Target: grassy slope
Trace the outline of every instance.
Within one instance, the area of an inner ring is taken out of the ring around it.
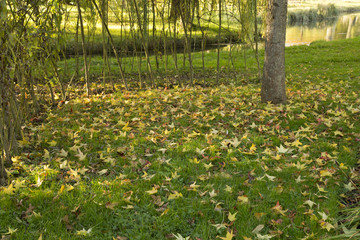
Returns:
[[[44,239],[97,239],[101,238],[108,239],[119,236],[131,239],[169,239],[172,233],[203,239],[214,239],[218,236],[225,237],[228,231],[233,231],[237,239],[273,235],[275,239],[297,239],[314,234],[314,239],[339,234],[336,219],[341,208],[340,195],[348,191],[343,185],[349,183],[349,176],[356,179],[356,172],[351,174],[351,167],[359,161],[358,157],[360,133],[359,118],[359,88],[360,78],[359,59],[356,52],[360,45],[360,39],[326,43],[321,41],[308,46],[287,48],[287,81],[289,104],[285,106],[272,106],[261,104],[259,95],[260,85],[251,83],[244,85],[237,82],[211,89],[192,88],[163,90],[150,90],[76,99],[58,110],[51,112],[45,122],[39,126],[28,123],[27,130],[30,143],[23,142],[22,154],[15,159],[14,167],[9,171],[14,174],[12,187],[0,191],[0,232],[9,237],[9,228],[18,230],[10,236],[15,239],[37,239],[41,234]],[[251,232],[259,225],[265,226],[258,234]]]

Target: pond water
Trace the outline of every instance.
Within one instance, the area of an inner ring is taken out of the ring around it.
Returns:
[[[288,47],[298,45],[308,45],[313,42],[319,40],[330,41],[340,39],[352,38],[360,36],[360,12],[356,13],[343,15],[324,21],[320,22],[313,22],[306,24],[300,23],[293,25],[288,25],[286,31],[286,41],[285,45]],[[224,44],[227,45],[221,49],[224,51],[230,51],[230,47],[233,51],[234,49],[241,50],[243,45],[241,44],[235,44],[231,45]],[[207,52],[216,51],[216,45],[214,45],[211,50]],[[263,42],[259,44],[260,49],[261,48],[265,47]]]
[[[305,25],[303,24],[299,25],[287,26],[286,41],[286,46],[301,45],[309,44],[314,41],[321,40],[329,41],[339,39],[353,38],[359,36],[360,36],[360,13],[353,14],[343,15],[333,19],[328,20],[324,22],[319,22],[311,24]]]

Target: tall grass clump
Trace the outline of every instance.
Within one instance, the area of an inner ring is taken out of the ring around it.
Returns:
[[[327,19],[335,17],[339,15],[339,11],[335,6],[334,4],[318,4],[317,9],[303,10],[291,12],[288,13],[288,20],[291,25],[298,23],[305,24],[307,24],[320,21],[326,21]]]
[[[323,4],[319,4],[317,8],[318,16],[323,19],[328,18],[334,17],[338,16],[339,12],[337,8],[336,8],[334,4],[326,4],[328,5]]]

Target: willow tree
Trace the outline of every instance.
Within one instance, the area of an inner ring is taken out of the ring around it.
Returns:
[[[217,52],[217,70],[216,83],[219,84],[220,72],[220,50],[221,36],[222,18],[222,8],[221,10],[222,5],[222,1],[220,0],[219,0],[219,4],[218,8],[219,12],[219,24],[218,35]]]
[[[173,18],[175,23],[178,18],[180,18],[183,28],[185,37],[184,52],[187,51],[190,71],[190,84],[193,85],[193,66],[191,52],[191,43],[192,37],[191,33],[192,33],[193,22],[195,14],[195,10],[199,8],[199,0],[172,0],[171,5],[171,11],[170,18]]]
[[[95,0],[92,0],[92,2],[95,7],[95,8],[99,15],[103,26],[105,31],[106,31],[108,38],[109,36],[110,43],[113,49],[115,56],[117,60],[120,73],[122,80],[126,90],[128,90],[128,86],[125,78],[123,69],[121,63],[121,61],[116,49],[114,41],[108,27],[107,21],[104,20],[104,15],[103,17],[102,13]]]
[[[6,185],[7,181],[7,175],[5,169],[6,151],[5,146],[3,139],[5,136],[5,132],[7,128],[4,117],[8,116],[7,115],[8,107],[7,103],[8,99],[7,90],[6,88],[8,84],[8,76],[6,75],[7,61],[5,55],[0,57],[0,87],[1,85],[0,92],[0,144],[1,142],[0,148],[1,152],[0,153],[0,186]],[[6,15],[7,13],[7,9],[5,0],[0,1],[0,22],[1,26],[0,31],[0,49],[1,53],[6,54],[6,38],[7,40],[6,31],[7,19]]]
[[[83,53],[84,69],[86,85],[87,93],[88,97],[91,93],[90,88],[89,71],[89,68],[87,56],[86,45],[85,39],[84,24],[80,3],[80,1],[78,0],[76,1],[78,13],[80,24],[81,33],[82,49]]]
[[[286,29],[287,7],[287,0],[269,0],[267,3],[266,29],[265,50],[265,57],[261,93],[261,100],[264,102],[270,102],[274,104],[286,103],[285,78],[285,47]]]
[[[110,65],[108,53],[109,38],[107,34],[106,27],[108,24],[108,12],[109,8],[108,3],[109,5],[109,0],[101,0],[100,4],[101,8],[102,21],[102,35],[103,55],[103,70],[102,68],[103,74],[103,90],[105,93],[106,85],[106,81],[107,77],[109,77],[113,90],[115,89],[114,85],[111,79],[110,72]]]
[[[23,16],[20,17],[16,16],[16,22],[8,18],[8,11],[6,1],[2,0],[0,3],[0,48],[1,55],[0,56],[0,186],[7,184],[7,174],[5,170],[5,165],[11,165],[11,153],[16,147],[16,134],[19,130],[17,128],[19,117],[19,110],[16,99],[14,96],[15,92],[14,89],[14,78],[11,76],[19,76],[25,74],[18,74],[19,67],[15,68],[14,62],[18,61],[14,55],[18,52],[14,46],[15,41],[10,41],[11,38],[17,39],[17,36],[11,36],[15,27],[20,26],[16,23],[23,21]],[[21,25],[16,33],[17,34],[22,34],[23,27]],[[15,69],[13,74],[11,74],[11,69]],[[15,14],[11,16],[15,18]],[[25,83],[24,86],[28,86]]]
[[[144,16],[147,16],[147,2],[144,6],[143,13],[144,17],[144,21],[142,25],[141,20],[141,16],[139,8],[136,0],[132,0],[136,16],[138,26],[141,38],[142,45],[144,49],[146,61],[150,79],[151,81],[152,87],[155,87],[155,83],[152,70],[152,66],[150,60],[148,44],[148,36],[147,38],[148,32],[148,28],[147,17]]]
[[[23,138],[22,125],[26,118],[38,113],[40,104],[42,105],[48,101],[44,96],[40,97],[39,87],[44,86],[49,80],[54,78],[57,73],[50,70],[53,64],[57,70],[57,68],[53,62],[58,60],[59,50],[54,44],[59,44],[58,38],[48,37],[59,33],[62,13],[62,7],[57,0],[49,1],[32,1],[0,0],[0,101],[0,185],[6,185],[7,179],[5,168],[11,166],[11,157],[18,152],[17,141]]]

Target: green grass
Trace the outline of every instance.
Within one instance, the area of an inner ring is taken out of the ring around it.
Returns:
[[[312,43],[311,46],[304,46],[290,47],[286,48],[286,59],[287,63],[286,70],[289,81],[293,84],[297,83],[302,84],[306,80],[312,81],[333,80],[346,82],[349,80],[358,87],[359,85],[358,79],[359,73],[358,58],[353,50],[360,46],[360,40],[357,38],[344,41],[334,41],[330,42],[320,41]],[[224,82],[238,84],[244,84],[244,74],[251,78],[256,75],[257,70],[257,66],[254,53],[251,49],[246,51],[246,69],[242,47],[238,45],[233,45],[231,55],[228,46],[222,49],[220,55],[220,67]],[[184,58],[182,53],[178,53],[177,58],[179,71],[175,70],[174,58],[171,54],[167,56],[162,56],[158,58],[159,64],[159,68],[157,69],[154,55],[149,58],[154,72],[154,76],[159,76],[156,80],[159,85],[176,84],[175,75],[189,74],[188,56],[185,54],[185,65],[183,62]],[[201,52],[192,53],[192,59],[195,75],[195,81],[198,83],[212,83],[216,74],[217,53],[216,49],[204,51],[204,60],[205,72],[202,67],[202,56]],[[138,87],[139,80],[138,75],[139,58],[126,57],[122,59],[122,66],[130,84],[132,83],[134,87]],[[102,77],[103,59],[98,56],[92,56],[91,61],[90,75],[95,79]],[[73,58],[60,62],[59,66],[68,76],[72,76],[76,68],[76,60]],[[116,76],[115,81],[120,83],[120,75],[117,61],[111,57],[111,73]],[[141,59],[141,71],[143,75],[147,72],[146,60],[144,56]],[[263,51],[259,51],[259,58],[262,66],[263,55]],[[83,64],[81,56],[79,59],[79,68],[81,69]],[[188,79],[185,79],[185,84],[189,84]],[[80,77],[84,72],[80,71]],[[304,76],[310,77],[304,80]]]
[[[235,81],[225,74],[227,84],[211,88],[190,88],[152,89],[76,98],[60,108],[49,111],[46,119],[41,125],[29,121],[25,128],[26,140],[22,141],[21,155],[14,157],[14,166],[10,170],[12,184],[0,192],[0,233],[12,239],[84,239],[110,239],[120,237],[131,239],[169,239],[175,234],[194,239],[214,239],[225,236],[231,232],[239,239],[246,237],[255,239],[271,235],[275,239],[316,239],[336,236],[342,232],[339,215],[344,206],[340,195],[350,192],[343,185],[359,177],[350,171],[359,161],[358,156],[360,135],[359,114],[359,59],[356,52],[360,44],[358,39],[314,43],[308,46],[286,48],[288,105],[272,106],[260,102],[260,85],[252,80]],[[207,54],[207,67],[214,66],[216,52]],[[248,57],[249,72],[256,73],[254,57]],[[236,56],[236,70],[244,66],[241,54]],[[226,54],[221,58],[226,69]],[[193,56],[199,59],[199,52]],[[235,218],[228,216],[236,213]]]

